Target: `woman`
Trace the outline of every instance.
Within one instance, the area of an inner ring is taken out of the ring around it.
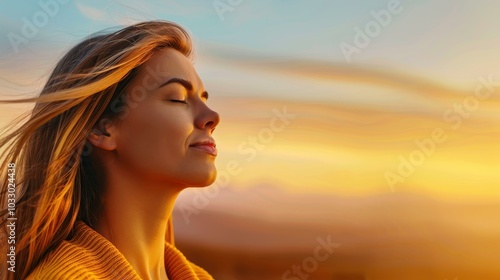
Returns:
[[[37,102],[27,122],[0,140],[0,147],[5,149],[2,159],[2,227],[8,225],[9,217],[15,217],[15,272],[8,271],[7,276],[11,279],[213,279],[206,271],[190,262],[174,247],[171,215],[176,197],[185,187],[202,187],[212,184],[216,177],[215,158],[217,153],[212,134],[219,121],[219,115],[207,106],[208,95],[190,60],[192,47],[188,33],[174,22],[152,21],[137,24],[109,34],[94,35],[75,46],[59,61],[39,97],[6,102]],[[15,172],[16,194],[15,214],[8,211],[7,202],[12,195],[7,188],[9,179],[13,178]]]

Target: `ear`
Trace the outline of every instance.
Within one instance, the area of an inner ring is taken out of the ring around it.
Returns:
[[[115,137],[114,133],[109,133],[114,131],[112,123],[109,119],[102,119],[92,130],[87,139],[93,146],[101,148],[101,149],[111,151],[116,149],[116,144]]]

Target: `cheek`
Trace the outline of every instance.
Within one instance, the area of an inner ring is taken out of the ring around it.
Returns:
[[[192,118],[185,112],[177,110],[160,110],[152,108],[149,110],[138,110],[129,116],[130,118],[121,140],[121,143],[124,148],[125,156],[143,168],[153,171],[153,169],[174,169],[185,155],[188,144],[187,140],[193,129]]]
[[[164,150],[167,152],[160,155],[163,156],[168,156],[167,160],[170,159],[178,161],[180,156],[185,156],[187,147],[189,145],[188,140],[188,136],[192,133],[193,127],[189,122],[187,118],[179,119],[181,118],[170,118],[165,120],[161,123],[158,123],[158,127],[155,128],[156,133],[153,133],[152,137],[158,140],[155,143],[160,150]]]

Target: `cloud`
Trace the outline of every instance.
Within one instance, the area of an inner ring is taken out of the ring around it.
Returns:
[[[82,14],[83,15],[89,19],[95,21],[102,21],[107,19],[108,13],[106,10],[102,10],[77,2],[75,2],[75,4],[78,9]]]
[[[202,55],[206,58],[216,61],[226,63],[239,68],[249,69],[274,73],[279,73],[302,78],[335,82],[339,82],[380,87],[387,89],[391,88],[405,92],[412,93],[417,96],[423,97],[436,102],[448,104],[451,101],[458,101],[463,100],[464,96],[473,92],[474,88],[457,88],[452,85],[445,84],[436,79],[424,76],[401,69],[389,67],[381,65],[356,65],[340,62],[330,62],[307,59],[300,59],[284,57],[268,56],[236,49],[232,49],[211,44],[207,44]],[[498,82],[493,78],[495,91],[499,91]],[[498,102],[498,97],[492,96],[490,101]]]
[[[139,1],[133,2],[109,0],[103,4],[98,8],[76,2],[77,9],[88,19],[95,22],[95,21],[113,24],[113,25],[126,26],[134,24],[143,21],[156,19],[156,17],[151,10],[145,1]]]

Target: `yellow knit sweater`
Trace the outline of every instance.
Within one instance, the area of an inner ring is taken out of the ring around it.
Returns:
[[[81,221],[75,222],[75,234],[68,240],[64,241],[54,250],[49,253],[27,278],[29,280],[37,279],[44,280],[95,279],[126,280],[142,280],[125,258],[112,243]],[[213,280],[213,278],[203,269],[188,261],[180,251],[170,244],[166,242],[165,251],[165,266],[169,280]]]

